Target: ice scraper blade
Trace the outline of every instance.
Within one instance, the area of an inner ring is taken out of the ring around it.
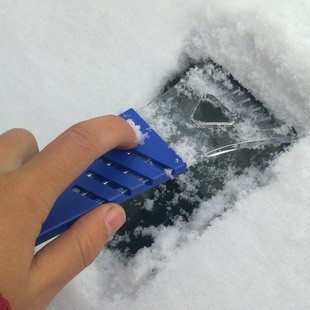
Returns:
[[[163,137],[177,149],[184,149],[190,145],[195,158],[196,162],[237,150],[257,148],[266,145],[279,145],[292,142],[297,138],[295,131],[280,120],[271,115],[266,108],[219,66],[210,61],[191,68],[180,81],[163,94],[144,107],[141,112],[150,124],[154,125]]]

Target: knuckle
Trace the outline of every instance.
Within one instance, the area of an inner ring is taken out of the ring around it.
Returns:
[[[86,232],[82,232],[75,236],[78,252],[78,254],[81,260],[82,268],[84,269],[90,265],[97,256],[99,252],[92,237]]]
[[[36,140],[32,133],[28,130],[23,128],[13,128],[8,132],[12,140],[24,141],[32,143],[37,144]]]
[[[86,122],[81,122],[74,125],[68,129],[68,137],[72,143],[76,144],[78,148],[87,149],[95,147],[97,147],[98,143],[98,138],[95,132],[88,126]]]
[[[27,154],[32,156],[36,154],[39,150],[37,142],[35,138],[32,133],[28,130],[23,128],[16,128],[12,129],[7,132],[5,142],[9,150],[13,147],[18,145],[22,147],[24,151],[24,154]],[[24,158],[23,156],[20,160],[23,162]]]

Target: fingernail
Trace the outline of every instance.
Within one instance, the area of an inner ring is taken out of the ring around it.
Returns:
[[[109,238],[113,236],[119,228],[123,225],[125,221],[125,217],[124,210],[119,206],[113,206],[107,213],[105,217],[105,222],[106,226],[109,236]]]

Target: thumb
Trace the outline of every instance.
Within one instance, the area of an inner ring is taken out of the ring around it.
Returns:
[[[39,251],[34,257],[30,276],[32,284],[36,287],[35,291],[41,296],[45,296],[47,303],[70,281],[79,273],[89,265],[97,256],[112,235],[124,224],[126,216],[122,207],[116,204],[109,203],[95,209],[85,215],[72,225],[70,229],[66,231]]]

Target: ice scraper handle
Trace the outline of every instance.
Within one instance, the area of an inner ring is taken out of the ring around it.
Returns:
[[[76,179],[58,198],[42,227],[40,234],[36,242],[37,245],[59,234],[68,228],[80,217],[86,213],[104,203],[109,202],[121,203],[144,192],[181,174],[186,171],[186,165],[183,161],[138,114],[135,110],[130,109],[120,115],[136,128],[140,133],[143,138],[139,145],[130,151],[124,151],[115,149],[104,154],[93,162],[90,167]]]

